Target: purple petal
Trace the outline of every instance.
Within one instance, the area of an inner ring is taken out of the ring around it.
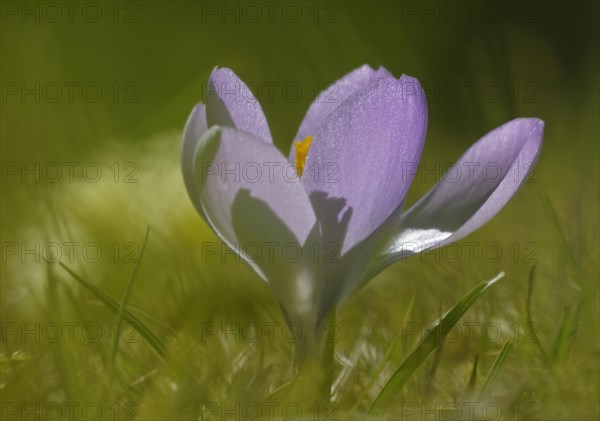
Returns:
[[[274,291],[289,316],[295,321],[313,318],[319,279],[314,276],[313,262],[302,255],[311,255],[310,245],[319,240],[315,227],[316,219],[304,188],[295,176],[295,169],[279,151],[276,147],[246,132],[231,128],[214,126],[207,131],[198,144],[194,163],[195,183],[205,219],[221,239],[241,256]]]
[[[210,77],[206,97],[206,115],[209,127],[215,125],[235,128],[246,131],[267,142],[272,143],[272,139],[268,124],[260,104],[247,86],[233,71],[227,68],[215,68]]]
[[[186,189],[193,204],[198,212],[203,216],[203,211],[197,195],[195,184],[193,167],[196,147],[202,135],[207,131],[207,127],[205,111],[205,105],[199,102],[194,108],[189,116],[184,129],[181,152],[181,160],[183,176]]]
[[[424,141],[427,123],[427,110],[424,92],[416,79],[404,75],[399,79],[381,78],[353,95],[332,113],[317,131],[308,154],[302,181],[311,197],[316,214],[336,212],[340,223],[345,230],[345,237],[343,241],[342,254],[378,228],[402,203],[413,176],[405,170],[418,164]],[[340,199],[346,207],[340,211]],[[341,236],[337,232],[336,242]]]
[[[529,170],[536,161],[541,148],[544,125],[543,121],[536,118],[518,118],[507,123],[488,133],[471,147],[445,176],[421,199],[402,216],[400,222],[400,229],[389,247],[384,266],[405,256],[461,239],[483,225],[502,209],[523,183]]]
[[[310,106],[301,124],[297,134],[294,140],[301,140],[308,136],[313,136],[319,127],[332,112],[354,93],[366,87],[371,83],[380,78],[385,77],[394,78],[385,68],[381,67],[377,70],[372,69],[370,66],[365,64],[342,77],[320,93]],[[290,162],[294,162],[295,153],[295,149],[292,144],[290,152]]]
[[[254,240],[259,243],[268,240],[280,240],[269,230],[282,226],[287,228],[293,235],[296,244],[303,245],[315,222],[315,216],[303,186],[293,176],[295,170],[274,145],[265,142],[249,133],[235,129],[215,126],[208,130],[199,142],[195,155],[194,168],[196,191],[207,221],[224,241],[234,245],[239,239],[235,231],[252,230],[256,227],[260,227]],[[262,214],[241,208],[240,213],[234,217],[233,212],[234,204],[256,202],[261,203],[253,208],[257,209],[264,205],[270,212]]]

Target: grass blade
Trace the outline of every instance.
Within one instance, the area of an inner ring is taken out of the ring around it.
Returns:
[[[154,333],[143,324],[136,316],[125,310],[123,313],[123,320],[130,324],[133,328],[137,330],[140,334],[159,356],[164,357],[167,352],[167,348]],[[117,302],[98,288],[83,279],[71,269],[63,263],[59,262],[60,266],[64,269],[81,285],[88,290],[110,309],[116,313],[118,313],[120,306]]]
[[[71,349],[65,341],[59,341],[52,348],[52,352],[57,370],[67,399],[76,400],[80,397],[76,394],[81,390],[77,387],[78,383],[73,371],[68,369],[70,361],[75,361],[75,357]],[[46,262],[47,295],[47,299],[44,306],[45,310],[46,320],[53,320],[56,322],[63,322],[63,309],[58,305],[59,301],[57,287],[58,281],[53,269],[53,263]]]
[[[537,325],[534,323],[531,310],[531,302],[533,294],[533,285],[535,278],[535,270],[537,266],[533,265],[530,271],[528,283],[528,288],[526,306],[527,323],[528,327],[532,327],[531,331],[533,340],[536,344],[545,363],[548,363],[548,358],[546,353],[537,335]]]
[[[134,267],[121,303],[118,310],[115,323],[116,329],[114,340],[114,343],[111,355],[111,368],[114,368],[115,360],[119,345],[120,339],[121,327],[125,310],[132,290],[133,285],[138,273],[148,241],[150,231],[150,227],[148,225],[145,235],[144,241],[142,245],[139,257]]]
[[[379,375],[386,365],[387,364],[400,341],[403,335],[404,328],[401,327],[398,331],[394,339],[381,360],[374,370],[367,384],[363,389],[363,392],[357,400],[352,410],[355,413],[371,388],[375,383]],[[406,326],[409,317],[412,312],[416,298],[416,292],[413,292],[408,306],[403,318],[401,326]]]
[[[568,258],[568,262],[576,274],[579,275],[579,265],[577,264],[577,260],[572,249],[569,245],[569,242],[566,235],[564,231],[564,225],[561,220],[550,200],[545,194],[542,198],[543,203],[546,209],[550,215],[552,221],[558,234],[560,242],[559,243],[564,253]]]
[[[466,397],[469,401],[473,395],[477,381],[477,372],[478,368],[479,356],[477,353],[474,358],[473,366],[468,384],[466,391]]]
[[[323,389],[322,394],[323,398],[323,402],[329,402],[331,397],[331,388],[333,377],[334,366],[335,344],[336,320],[336,309],[335,305],[331,311],[325,334],[324,362],[323,367],[325,371],[325,378],[323,384]]]
[[[442,317],[432,324],[426,331],[420,342],[417,346],[390,378],[386,383],[372,404],[368,412],[368,416],[379,416],[394,395],[399,391],[414,372],[437,347],[452,328],[479,297],[490,287],[503,277],[505,273],[501,272],[491,280],[482,282],[465,295],[459,302]]]
[[[511,351],[513,343],[509,339],[503,346],[499,354],[495,360],[487,376],[479,396],[479,401],[484,400],[488,396],[492,389],[498,374]]]
[[[444,343],[441,339],[439,346],[436,348],[432,364],[425,377],[426,383],[424,395],[427,397],[430,395],[433,383],[437,370],[443,349]],[[440,301],[439,308],[439,317],[442,318],[442,305]]]
[[[578,321],[576,309],[572,306],[566,306],[552,349],[551,359],[553,363],[564,360],[566,354],[570,345],[571,339],[574,335]]]

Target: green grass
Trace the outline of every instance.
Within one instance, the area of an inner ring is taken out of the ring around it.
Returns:
[[[538,185],[532,184],[527,186],[497,219],[465,241],[498,241],[505,253],[499,261],[491,262],[478,253],[471,262],[447,260],[449,255],[426,254],[398,264],[385,271],[340,308],[337,319],[332,404],[302,408],[311,416],[364,419],[372,406],[379,407],[381,417],[417,418],[434,407],[440,417],[450,418],[476,404],[478,410],[500,407],[508,419],[590,419],[598,409],[592,398],[598,391],[597,270],[593,230],[567,229],[574,223],[534,192]],[[38,265],[29,261],[13,273],[7,263],[3,297],[2,392],[6,419],[14,419],[12,402],[40,402],[48,411],[57,401],[99,404],[107,420],[135,412],[140,419],[221,419],[225,410],[248,411],[258,405],[267,412],[267,402],[296,402],[294,395],[282,388],[292,380],[292,344],[284,335],[285,322],[271,291],[240,263],[201,260],[201,241],[217,241],[190,208],[181,185],[173,185],[183,210],[177,211],[158,202],[157,216],[170,215],[166,226],[149,217],[143,220],[155,227],[142,260],[114,263],[112,253],[98,264],[82,260],[40,263],[47,270],[28,272]],[[95,204],[83,204],[65,212],[57,212],[57,221],[75,231],[86,225],[77,218],[78,211],[97,221],[114,221],[114,226],[92,224],[89,239],[99,239],[107,250],[111,237],[135,241],[139,258],[143,249],[144,225],[134,223],[134,215],[115,220],[110,207],[98,209]],[[506,271],[506,278],[474,303],[457,323],[461,336],[453,329],[442,347],[437,341],[415,361],[413,351],[441,310],[453,307],[470,288],[501,270]],[[514,238],[538,238],[537,263],[525,263],[522,253],[516,261],[510,249]],[[64,189],[66,197],[77,191],[100,195],[104,187],[77,184]],[[264,327],[262,340],[245,340],[244,328],[252,323]],[[64,338],[50,342],[53,324],[59,325]],[[264,324],[276,325],[272,339],[265,337]],[[547,223],[530,225],[528,212]],[[111,375],[111,358],[116,342],[115,373]],[[75,324],[73,339],[66,337],[69,324]],[[510,215],[524,213],[524,220],[510,220]],[[101,327],[102,335],[96,340],[93,327]],[[39,339],[32,333],[21,336],[25,329],[37,331]],[[123,322],[118,336],[115,319]],[[131,282],[134,268],[139,268],[135,282]],[[588,243],[586,255],[578,251]],[[167,174],[165,188],[173,181]],[[176,156],[170,162],[176,172]],[[163,138],[176,140],[175,134]]]
[[[473,289],[442,317],[426,329],[420,342],[400,366],[393,374],[386,383],[377,396],[369,409],[369,416],[379,416],[389,404],[393,397],[398,395],[398,393],[412,375],[423,363],[432,352],[437,349],[441,350],[440,346],[450,331],[480,296],[491,286],[504,276],[503,272],[488,282],[483,282]],[[486,381],[484,391],[488,388],[488,381]]]

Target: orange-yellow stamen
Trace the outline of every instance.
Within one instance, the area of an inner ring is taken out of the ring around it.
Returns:
[[[306,136],[303,140],[295,141],[294,144],[296,154],[295,157],[295,164],[298,176],[301,177],[303,172],[307,155],[310,148],[311,143],[313,139],[313,136]]]

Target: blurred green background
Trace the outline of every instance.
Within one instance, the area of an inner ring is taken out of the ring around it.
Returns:
[[[2,419],[21,419],[24,407],[34,419],[70,419],[65,401],[93,407],[85,419],[226,419],[221,411],[207,414],[207,403],[235,406],[268,401],[274,389],[290,379],[291,344],[280,334],[285,323],[273,294],[255,275],[235,260],[202,259],[201,246],[217,239],[196,214],[184,190],[179,167],[179,143],[183,125],[194,104],[202,99],[208,77],[214,66],[230,67],[250,86],[262,104],[277,146],[286,152],[308,106],[320,90],[363,63],[418,77],[428,95],[429,127],[422,165],[427,171],[418,174],[407,200],[414,203],[442,174],[441,170],[486,132],[515,117],[538,117],[546,121],[543,151],[534,176],[494,220],[447,252],[429,253],[398,264],[383,272],[339,310],[333,413],[319,413],[319,419],[361,419],[384,382],[413,347],[418,335],[393,341],[410,324],[429,324],[478,282],[505,270],[507,277],[469,311],[463,321],[477,323],[475,338],[447,343],[417,371],[389,409],[390,419],[410,418],[403,404],[443,405],[466,401],[475,355],[480,356],[475,387],[479,387],[505,341],[512,338],[514,346],[496,380],[490,400],[502,407],[502,419],[596,419],[599,415],[598,233],[599,195],[599,7],[596,1],[500,2],[378,1],[226,2],[199,1],[71,2],[1,1],[1,223]],[[112,364],[115,313],[57,264],[61,261],[113,299],[121,302],[149,225],[152,231],[127,306],[168,350],[160,358],[139,332],[127,324],[119,341],[118,355]],[[221,339],[222,327],[239,330],[250,323],[278,323],[274,340],[247,341],[242,331]],[[485,322],[501,328],[500,336],[491,340],[481,333]],[[502,253],[496,258],[482,250],[490,243]],[[217,326],[217,334],[206,336],[208,326]],[[466,241],[477,244],[471,257]],[[103,416],[94,418],[95,403]]]

